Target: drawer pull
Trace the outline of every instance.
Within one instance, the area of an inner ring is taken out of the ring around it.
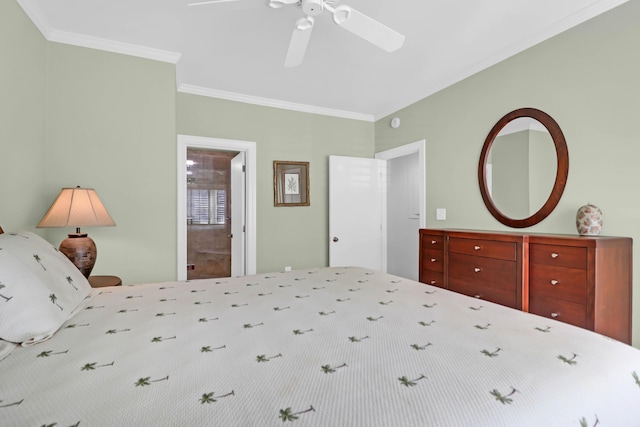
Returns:
[[[436,280],[434,280],[430,281],[431,286],[432,285],[435,285],[437,283]]]
[[[477,273],[479,273],[481,270],[482,269],[477,267],[473,269],[475,270],[474,271]]]
[[[559,313],[555,312],[554,312],[550,314],[553,319],[554,317],[554,319],[559,317],[560,315]]]
[[[437,259],[436,258],[432,258],[431,257],[430,262],[435,263],[433,262],[437,262]]]
[[[553,280],[553,278],[550,282],[551,284],[555,286],[559,284],[559,281],[557,280]]]
[[[474,248],[475,251],[477,251],[481,249],[481,247],[477,245],[475,245]]]
[[[437,240],[432,240],[431,243],[433,245],[437,244]]]
[[[552,252],[551,257],[555,259],[555,258],[559,257],[559,254],[557,253],[553,253]]]

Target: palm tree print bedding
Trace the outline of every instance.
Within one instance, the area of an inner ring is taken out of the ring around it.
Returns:
[[[0,362],[0,419],[3,426],[47,425],[226,426],[524,426],[639,425],[637,410],[640,400],[640,350],[582,329],[379,272],[358,268],[322,268],[235,278],[152,284],[95,289],[82,310],[68,321],[48,341],[17,349]]]

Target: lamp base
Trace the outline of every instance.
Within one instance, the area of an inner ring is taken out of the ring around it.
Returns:
[[[85,233],[70,233],[66,239],[61,242],[59,249],[81,272],[84,276],[88,278],[95,264],[97,253],[97,249],[93,240]]]

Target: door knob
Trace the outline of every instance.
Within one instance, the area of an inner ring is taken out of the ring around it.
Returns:
[[[337,242],[340,240],[336,237],[333,237],[333,242]]]

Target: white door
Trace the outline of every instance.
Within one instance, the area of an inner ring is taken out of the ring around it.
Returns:
[[[386,271],[386,260],[383,256],[383,247],[382,233],[383,221],[386,217],[385,204],[385,194],[382,187],[384,180],[385,160],[337,156],[329,156],[329,266],[357,266]]]
[[[245,191],[246,187],[245,180],[245,152],[241,152],[231,160],[231,276],[240,276],[245,275],[245,201]]]

